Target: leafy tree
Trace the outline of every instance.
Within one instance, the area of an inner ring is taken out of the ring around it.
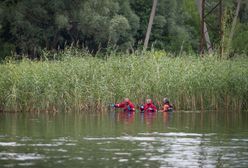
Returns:
[[[80,47],[86,47],[92,51],[98,51],[100,47],[102,52],[108,47],[116,46],[119,51],[125,51],[135,48],[139,48],[144,41],[152,4],[152,0],[136,0],[134,1],[128,0],[60,0],[4,0],[0,2],[0,57],[3,58],[15,51],[17,55],[26,54],[34,58],[38,57],[43,48],[50,50],[58,50],[62,49],[67,45],[76,44]],[[155,49],[163,49],[170,52],[179,53],[183,51],[190,52],[197,52],[199,40],[199,16],[196,9],[195,0],[159,0],[150,38],[150,49],[152,45]],[[232,47],[234,51],[246,51],[246,47],[239,48],[243,45],[235,45],[247,40],[245,37],[239,38],[245,35],[248,19],[248,1],[242,1],[239,14],[237,21],[238,26],[233,38]],[[225,6],[232,17],[236,6],[236,1],[230,0],[224,0]],[[211,39],[217,39],[217,35],[211,34]],[[214,0],[208,3],[216,3],[218,0]],[[215,21],[213,16],[209,21]],[[227,22],[228,26],[232,22],[231,20]]]
[[[150,40],[153,47],[161,49],[165,49],[177,53],[179,53],[182,48],[188,51],[197,48],[197,42],[198,40],[196,35],[198,31],[194,27],[187,23],[193,22],[190,17],[189,12],[184,9],[182,4],[180,0],[170,1],[172,0],[159,0],[158,3],[158,10],[156,15],[154,19],[154,23],[152,31]],[[140,18],[140,28],[136,36],[137,41],[143,41],[145,36],[146,30],[148,23],[151,8],[152,4],[152,1],[136,0],[138,1],[132,2],[132,7],[136,13]]]
[[[243,0],[241,5],[240,14],[239,12],[240,22],[243,23],[248,23],[248,1]]]
[[[89,1],[91,0],[81,3],[81,8],[79,12],[79,20],[80,30],[82,34],[82,37],[87,37],[82,40],[86,42],[86,46],[92,46],[93,49],[97,49],[93,46],[98,46],[107,47],[108,43],[113,43],[119,45],[120,47],[127,48],[133,43],[133,35],[135,34],[139,24],[139,19],[130,8],[129,1],[115,1],[111,0],[95,1]]]
[[[233,53],[242,54],[246,54],[247,57],[248,53],[248,24],[239,24],[237,27],[237,29],[232,42]]]

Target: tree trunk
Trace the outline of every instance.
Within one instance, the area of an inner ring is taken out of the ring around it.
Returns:
[[[243,0],[237,0],[237,5],[235,15],[233,19],[231,30],[228,41],[227,47],[228,53],[230,48],[231,47],[231,43],[235,32],[235,28],[237,23],[238,16],[240,9],[241,1]]]
[[[207,47],[208,53],[212,53],[213,51],[209,35],[207,27],[205,21],[204,24],[204,35]],[[200,16],[201,20],[202,19],[202,15],[201,17],[202,13],[202,0],[195,0],[197,6]]]
[[[148,25],[145,39],[144,44],[143,51],[147,51],[146,50],[148,46],[150,36],[153,23],[154,17],[155,17],[156,9],[158,1],[159,0],[153,0],[153,3],[151,12]]]

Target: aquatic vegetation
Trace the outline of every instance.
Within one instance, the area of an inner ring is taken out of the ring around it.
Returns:
[[[83,111],[89,109],[94,109],[100,111],[106,111],[109,103],[121,101],[125,97],[129,97],[135,104],[141,104],[148,97],[152,98],[155,103],[162,102],[163,97],[168,96],[177,109],[192,110],[212,110],[225,109],[238,111],[247,109],[248,105],[248,59],[224,60],[219,60],[210,56],[203,58],[199,58],[191,56],[172,57],[165,53],[149,52],[144,53],[126,54],[111,53],[104,57],[93,57],[89,52],[81,52],[74,50],[65,50],[64,52],[53,56],[53,60],[33,61],[26,59],[19,61],[7,61],[0,65],[0,109],[7,111],[59,111],[63,110],[68,111]]]

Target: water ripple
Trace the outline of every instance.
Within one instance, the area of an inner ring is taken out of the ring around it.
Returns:
[[[193,133],[176,132],[164,133],[152,132],[154,133],[139,133],[135,136],[128,135],[116,137],[87,137],[83,138],[84,140],[104,146],[104,148],[99,147],[101,150],[115,155],[111,160],[119,160],[119,162],[130,162],[130,160],[126,160],[134,155],[140,154],[136,159],[145,166],[147,163],[147,167],[151,167],[152,162],[159,163],[160,167],[214,167],[220,164],[224,167],[232,167],[242,160],[242,162],[248,164],[246,158],[248,157],[248,153],[246,152],[248,148],[247,139],[236,139],[234,138],[229,141],[225,141],[214,133],[203,134]],[[127,143],[132,146],[131,149],[127,150],[123,148],[110,148],[120,143]],[[108,147],[106,147],[106,142],[108,142]],[[213,139],[216,141],[213,144]],[[134,142],[136,143],[129,143]]]
[[[13,147],[20,146],[24,146],[24,144],[19,144],[15,142],[0,142],[0,146]]]
[[[39,154],[33,153],[15,153],[1,152],[0,155],[0,160],[16,160],[20,161],[31,160],[37,160],[42,159],[45,157]]]

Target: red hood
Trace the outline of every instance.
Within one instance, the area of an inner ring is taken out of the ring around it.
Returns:
[[[127,104],[131,104],[131,101],[129,100],[124,102]]]

